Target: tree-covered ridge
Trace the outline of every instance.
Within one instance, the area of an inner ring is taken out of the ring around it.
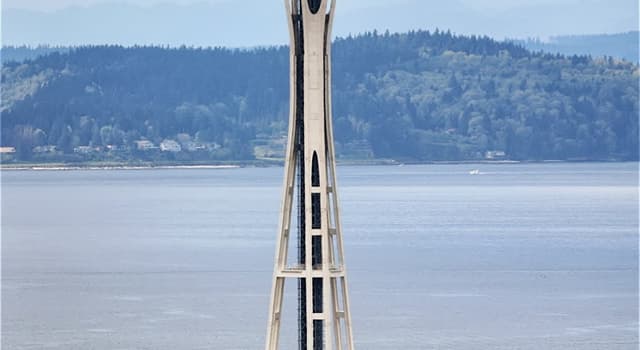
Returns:
[[[333,82],[334,126],[339,154],[348,158],[374,157],[407,160],[446,160],[483,159],[488,153],[510,159],[638,159],[638,66],[625,61],[533,53],[513,43],[497,42],[486,37],[456,36],[448,32],[417,31],[403,34],[371,33],[336,40],[333,47]],[[218,48],[177,48],[100,46],[76,48],[67,53],[54,53],[29,61],[4,65],[2,73],[2,146],[15,146],[20,159],[51,159],[75,153],[65,159],[145,158],[186,160],[201,159],[247,159],[280,154],[288,116],[288,47],[273,47],[245,50]],[[167,153],[140,148],[141,139],[157,145],[175,140],[181,147]]]
[[[611,57],[624,59],[636,63],[640,62],[639,50],[640,32],[636,30],[623,33],[586,35],[568,35],[551,37],[546,42],[539,39],[511,40],[533,51],[557,52],[566,55],[581,54],[585,55],[587,54],[596,57]]]
[[[2,64],[14,61],[18,62],[30,59],[35,59],[41,56],[49,54],[53,52],[66,52],[70,49],[67,47],[55,46],[41,45],[33,47],[28,46],[24,45],[20,46],[14,46],[11,45],[7,46],[3,46],[0,50],[0,56]]]

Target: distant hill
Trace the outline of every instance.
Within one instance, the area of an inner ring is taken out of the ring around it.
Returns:
[[[53,52],[65,52],[70,51],[68,47],[39,46],[34,47],[24,46],[3,46],[0,50],[0,57],[3,64],[11,61],[15,61],[19,62],[28,59],[35,59],[41,56],[49,54]]]
[[[343,159],[391,158],[403,161],[504,159],[525,160],[558,159],[605,160],[638,160],[638,65],[620,60],[533,53],[519,45],[475,36],[457,36],[447,32],[416,31],[402,34],[372,33],[337,39],[333,47],[333,84],[334,124],[338,154]],[[184,161],[243,160],[281,157],[288,118],[288,47],[281,46],[241,50],[224,49],[94,46],[47,54],[31,61],[7,63],[2,69],[1,146],[15,147],[17,152],[3,155],[3,161],[55,161],[120,160]]]
[[[622,59],[637,63],[639,62],[639,36],[640,32],[636,31],[631,31],[626,33],[608,34],[586,35],[556,36],[547,41],[543,42],[538,39],[519,40],[515,40],[515,42],[523,45],[527,48],[533,51],[544,51],[554,53],[560,53],[566,55],[590,55],[593,57],[600,57],[611,56],[615,58]]]
[[[639,52],[640,32],[636,31],[625,32],[627,33],[583,35],[553,36],[547,41],[542,41],[539,39],[529,39],[525,40],[509,39],[507,41],[523,46],[532,51],[543,51],[551,53],[560,53],[567,56],[576,55],[590,55],[593,57],[612,57],[638,63],[640,60]],[[3,64],[10,61],[22,61],[26,59],[34,59],[40,56],[55,52],[67,52],[71,48],[64,46],[51,46],[43,45],[32,47],[23,45],[21,46],[3,46],[0,51],[0,56]]]

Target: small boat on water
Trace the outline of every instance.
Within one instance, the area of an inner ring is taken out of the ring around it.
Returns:
[[[473,175],[479,175],[480,173],[479,169],[474,169],[468,172],[470,173],[468,174]]]

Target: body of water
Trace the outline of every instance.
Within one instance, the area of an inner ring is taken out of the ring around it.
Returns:
[[[356,348],[365,350],[434,349],[629,349],[638,349],[638,163],[436,165],[337,167]],[[283,170],[279,168],[243,168],[233,169],[96,170],[86,171],[2,171],[2,348],[9,350],[38,349],[221,349],[262,349],[264,343]],[[284,346],[295,349],[295,319],[290,316],[283,332]],[[296,297],[292,288],[288,294],[293,309]]]

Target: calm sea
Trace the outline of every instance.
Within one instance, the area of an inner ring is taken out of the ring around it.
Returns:
[[[362,350],[437,349],[630,349],[638,349],[638,163],[584,164],[439,165],[338,167],[339,185],[356,346]],[[244,168],[236,169],[108,170],[78,171],[2,171],[2,349],[172,349],[262,349],[264,340],[283,170],[279,168]],[[295,349],[295,320],[292,312],[285,315],[283,341],[286,348]],[[294,283],[290,283],[288,306],[294,308]]]

